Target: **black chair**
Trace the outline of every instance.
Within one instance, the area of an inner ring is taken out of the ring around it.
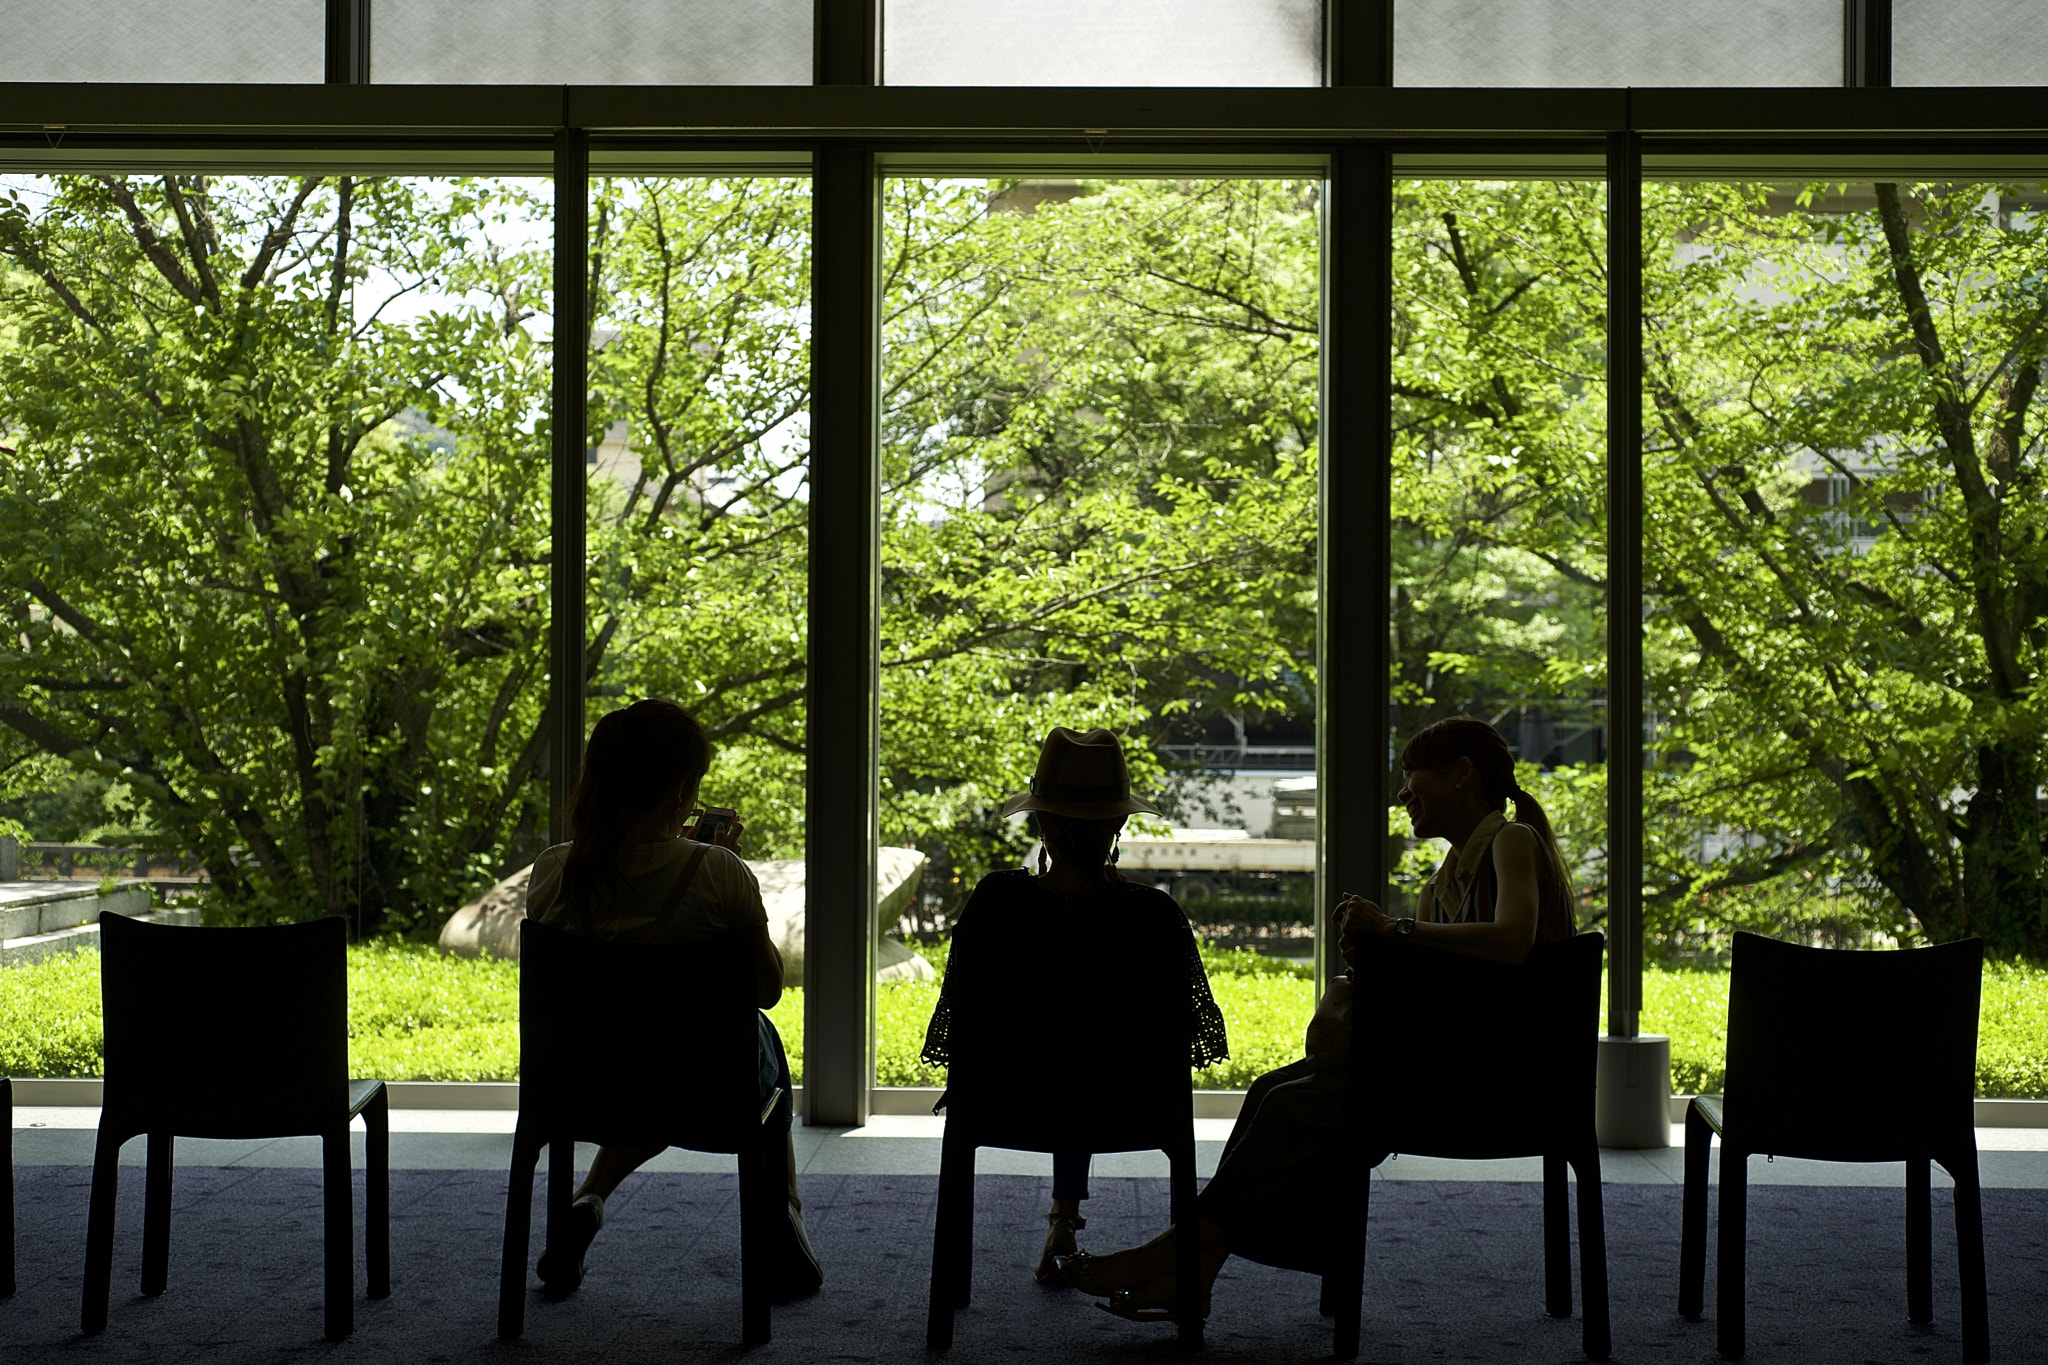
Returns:
[[[1703,1312],[1709,1150],[1714,1134],[1721,1138],[1717,1280],[1717,1348],[1724,1357],[1739,1358],[1744,1350],[1746,1163],[1752,1153],[1857,1162],[1905,1161],[1908,1320],[1918,1325],[1932,1321],[1930,1161],[1939,1161],[1954,1179],[1964,1360],[1974,1365],[1989,1358],[1988,1312],[1973,1104],[1983,948],[1978,938],[1908,951],[1847,951],[1810,948],[1737,932],[1732,948],[1725,1095],[1695,1097],[1687,1111],[1681,1239],[1679,1313],[1693,1319]]]
[[[347,1073],[346,922],[337,916],[294,925],[247,928],[200,928],[149,924],[105,912],[100,917],[105,1079],[90,1201],[82,1312],[82,1331],[95,1334],[107,1326],[120,1147],[131,1137],[148,1134],[141,1293],[159,1295],[167,1286],[174,1145],[176,1136],[239,1139],[316,1135],[324,1141],[325,1331],[338,1340],[354,1330],[354,1269],[350,1123],[360,1113],[366,1121],[366,1260],[371,1298],[390,1293],[388,1100],[382,1080],[351,1080]]]
[[[1053,913],[1028,925],[997,925],[973,945],[977,961],[1002,964],[1003,970],[985,972],[951,998],[950,1054],[927,1328],[928,1348],[950,1348],[956,1311],[971,1302],[972,1214],[976,1152],[982,1146],[1031,1151],[1164,1151],[1169,1163],[1169,1213],[1175,1228],[1178,1334],[1183,1347],[1200,1347],[1202,1336],[1189,1026],[1190,986],[1185,944],[1163,942],[1157,926],[1122,926],[1110,918],[1064,924]]]
[[[740,1179],[742,1340],[748,1345],[768,1342],[779,1236],[786,1236],[786,1130],[769,1119],[759,1093],[755,930],[742,928],[687,947],[613,943],[527,920],[521,924],[521,1086],[508,1189],[498,1336],[515,1340],[524,1329],[534,1174],[542,1148],[551,1150],[545,1223],[549,1242],[559,1244],[573,1196],[575,1141],[627,1147],[671,1146],[736,1155]]]
[[[1596,932],[1537,947],[1520,966],[1509,967],[1421,947],[1403,939],[1363,938],[1354,993],[1353,1118],[1360,1147],[1375,1160],[1392,1152],[1460,1159],[1543,1157],[1546,1310],[1558,1318],[1572,1313],[1568,1166],[1577,1174],[1583,1351],[1592,1360],[1607,1360],[1611,1346],[1600,1166],[1594,1119],[1599,997],[1604,938]],[[1359,1162],[1348,1193],[1358,1228],[1324,1278],[1323,1306],[1334,1318],[1334,1350],[1343,1359],[1358,1354],[1369,1194],[1366,1162]],[[1416,1024],[1428,1020],[1428,1044],[1416,1041]]]
[[[11,1078],[0,1077],[0,1101],[4,1101],[7,1136],[5,1149],[0,1151],[0,1174],[5,1180],[5,1189],[0,1191],[0,1298],[16,1293],[15,1223],[12,1145],[12,1125],[13,1099]]]

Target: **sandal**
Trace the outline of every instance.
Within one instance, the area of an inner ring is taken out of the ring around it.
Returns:
[[[1059,1273],[1060,1262],[1086,1256],[1076,1248],[1075,1232],[1086,1227],[1086,1219],[1077,1214],[1067,1214],[1054,1212],[1047,1215],[1049,1226],[1041,1258],[1034,1272],[1034,1279],[1039,1283],[1070,1284]]]
[[[536,1267],[537,1275],[551,1296],[558,1297],[574,1292],[584,1279],[586,1252],[605,1221],[604,1199],[594,1194],[586,1194],[573,1202],[568,1212],[567,1241],[561,1249],[551,1246],[543,1250]]]
[[[1111,1294],[1108,1302],[1098,1302],[1096,1306],[1104,1311],[1129,1321],[1150,1323],[1161,1322],[1179,1324],[1182,1318],[1176,1308],[1162,1307],[1135,1307],[1136,1290],[1119,1290]],[[1211,1295],[1206,1293],[1202,1297],[1201,1320],[1206,1322],[1211,1312]]]

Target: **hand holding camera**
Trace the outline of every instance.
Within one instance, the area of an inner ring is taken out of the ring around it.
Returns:
[[[692,815],[692,822],[684,829],[684,837],[698,842],[717,845],[737,853],[744,825],[733,808],[711,806],[698,808]]]

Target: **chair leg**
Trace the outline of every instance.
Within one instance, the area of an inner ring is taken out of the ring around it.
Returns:
[[[0,1188],[0,1297],[12,1296],[17,1290],[16,1269],[14,1190],[12,1140],[12,1099],[11,1078],[0,1077],[0,1107],[4,1107],[6,1123],[5,1147],[0,1147],[0,1182],[4,1182],[4,1188]]]
[[[1179,1345],[1185,1350],[1197,1350],[1203,1345],[1204,1323],[1202,1312],[1203,1288],[1201,1272],[1199,1217],[1195,1195],[1195,1157],[1191,1132],[1189,1141],[1168,1153],[1170,1177],[1170,1215],[1176,1230],[1175,1245]]]
[[[1717,1280],[1716,1349],[1725,1358],[1738,1359],[1744,1354],[1746,1269],[1746,1154],[1724,1140],[1721,1151],[1716,1269]]]
[[[1589,1360],[1604,1361],[1611,1355],[1611,1341],[1601,1173],[1597,1146],[1590,1146],[1572,1162],[1577,1172],[1580,1271],[1583,1303],[1582,1347]]]
[[[390,1137],[388,1093],[382,1088],[363,1110],[366,1130],[365,1200],[365,1256],[369,1298],[389,1297],[391,1290],[390,1270],[391,1248],[390,1225]]]
[[[161,1295],[167,1287],[175,1139],[173,1134],[152,1131],[147,1136],[145,1191],[145,1214],[141,1291],[144,1296]]]
[[[350,1133],[345,1124],[322,1134],[323,1160],[325,1295],[325,1336],[332,1341],[343,1340],[353,1332],[354,1323],[355,1258],[353,1228],[354,1211]]]
[[[81,1311],[81,1331],[88,1335],[102,1332],[107,1325],[111,1275],[112,1250],[119,1176],[119,1156],[124,1136],[101,1127],[97,1137],[88,1218],[86,1254]]]
[[[770,1219],[781,1213],[787,1202],[787,1184],[782,1178],[782,1144],[760,1143],[755,1150],[739,1152],[741,1237],[742,1344],[748,1346],[767,1344],[771,1339],[771,1281],[775,1273],[776,1228]]]
[[[542,1143],[521,1131],[515,1131],[508,1183],[504,1245],[502,1251],[498,1336],[505,1340],[515,1340],[523,1334],[526,1297],[526,1268],[531,1236],[531,1208],[534,1178]]]
[[[1923,1156],[1906,1161],[1906,1252],[1908,1321],[1916,1325],[1927,1325],[1933,1318],[1931,1254],[1931,1162]]]
[[[1990,1359],[1986,1271],[1983,1241],[1981,1186],[1974,1144],[1969,1150],[1942,1162],[1954,1180],[1954,1200],[1959,1266],[1964,1365],[1981,1365]]]
[[[1322,1303],[1333,1319],[1333,1355],[1340,1360],[1355,1359],[1359,1352],[1362,1327],[1363,1284],[1369,1223],[1370,1169],[1346,1173],[1345,1202],[1355,1236],[1347,1232],[1342,1241],[1343,1258],[1325,1274],[1321,1295]]]
[[[952,1346],[955,1311],[966,1303],[971,1291],[971,1266],[963,1262],[971,1250],[972,1190],[976,1147],[969,1139],[957,1136],[950,1120],[942,1146],[938,1198],[934,1227],[933,1265],[930,1279],[927,1330],[927,1349],[944,1350]]]
[[[1553,1317],[1569,1317],[1572,1312],[1569,1206],[1570,1194],[1566,1160],[1561,1153],[1550,1152],[1543,1155],[1543,1224],[1546,1312]]]
[[[1712,1138],[1712,1127],[1696,1107],[1688,1104],[1686,1115],[1682,1199],[1678,1311],[1681,1317],[1695,1320],[1703,1313],[1709,1179]]]

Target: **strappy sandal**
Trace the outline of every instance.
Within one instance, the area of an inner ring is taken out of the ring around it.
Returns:
[[[1052,1278],[1055,1282],[1097,1297],[1108,1292],[1097,1287],[1094,1280],[1095,1266],[1098,1258],[1085,1251],[1078,1250],[1068,1255],[1058,1255],[1054,1257]]]
[[[604,1199],[594,1194],[586,1194],[573,1202],[568,1212],[565,1246],[544,1248],[536,1267],[537,1274],[551,1297],[561,1297],[574,1292],[584,1279],[587,1250],[605,1222]]]
[[[1041,1258],[1034,1272],[1034,1279],[1040,1284],[1053,1283],[1063,1285],[1069,1283],[1059,1275],[1060,1262],[1087,1255],[1077,1250],[1074,1233],[1086,1227],[1086,1219],[1077,1214],[1053,1212],[1047,1215],[1049,1226]]]
[[[1134,1307],[1135,1290],[1119,1290],[1111,1294],[1107,1302],[1097,1302],[1098,1308],[1128,1321],[1151,1323],[1180,1323],[1181,1319],[1178,1309],[1163,1307]],[[1205,1293],[1202,1299],[1201,1320],[1206,1322],[1211,1312],[1211,1294]]]

